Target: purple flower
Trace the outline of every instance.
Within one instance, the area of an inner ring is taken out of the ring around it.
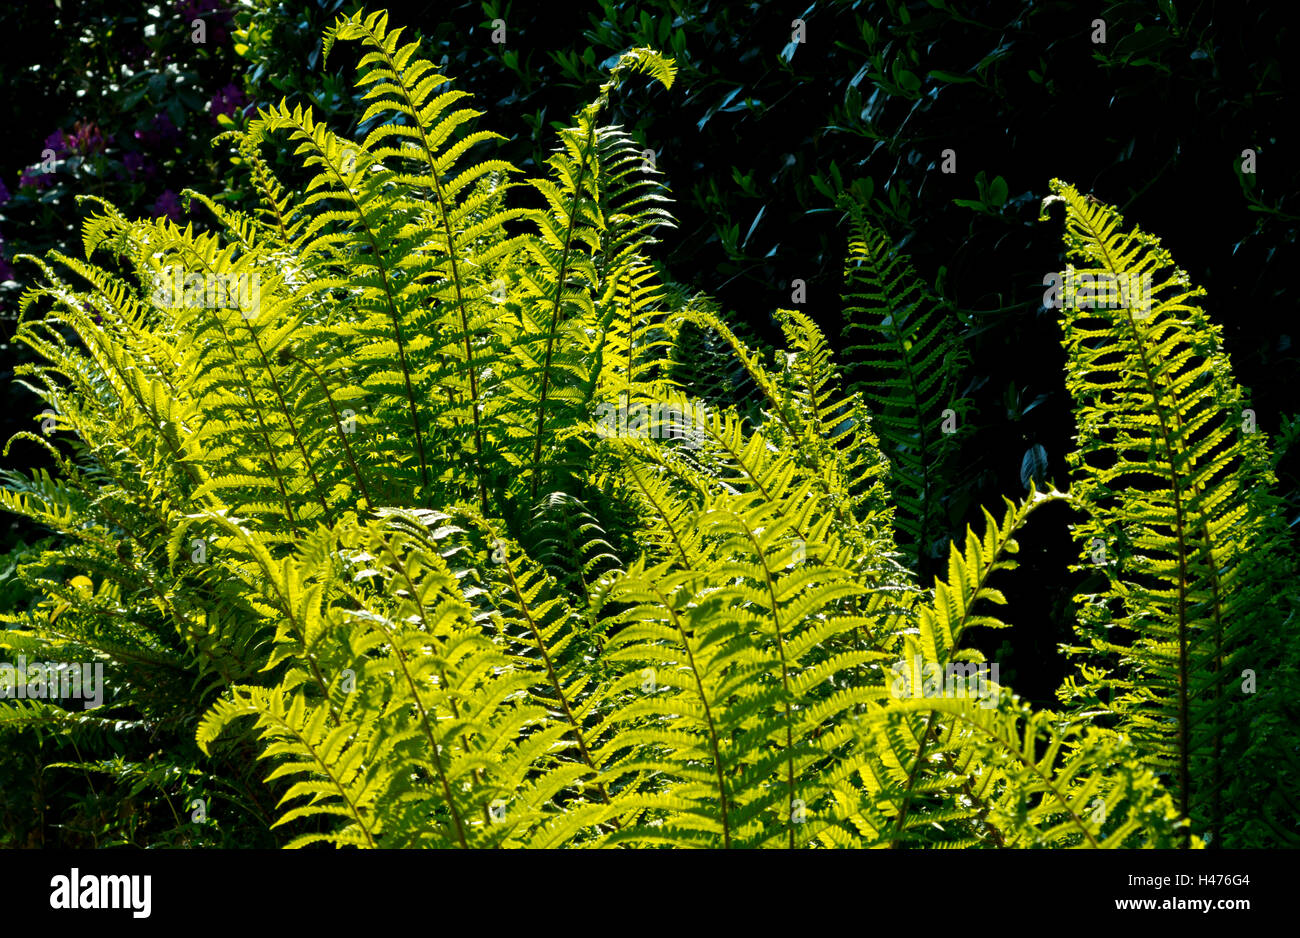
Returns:
[[[155,202],[153,208],[154,217],[165,216],[178,224],[181,220],[181,205],[176,193],[169,189],[165,189]]]
[[[10,201],[11,197],[12,197],[10,192],[1,179],[0,182],[0,205],[3,205]]]
[[[43,145],[45,149],[49,149],[54,151],[56,159],[60,159],[68,155],[68,137],[60,128],[49,135],[44,141]]]
[[[166,113],[160,113],[155,116],[147,129],[134,131],[132,136],[146,148],[154,148],[173,142],[179,135],[177,129]]]
[[[20,188],[32,186],[38,189],[43,189],[47,187],[51,184],[51,174],[41,173],[38,171],[28,168],[23,171],[19,181]]]
[[[218,90],[211,100],[210,105],[211,118],[214,124],[218,123],[217,119],[220,114],[232,116],[241,108],[247,104],[248,100],[240,88],[233,84],[229,84]]]
[[[132,151],[126,153],[123,157],[123,167],[126,172],[126,177],[133,179],[142,176],[147,179],[152,178],[155,173],[155,166],[151,162],[147,162],[140,153]],[[123,178],[123,174],[119,173],[117,178]]]
[[[73,133],[65,136],[66,143],[71,151],[80,155],[87,156],[102,151],[108,145],[112,143],[112,137],[103,133],[95,122],[84,122],[78,121],[74,127]]]

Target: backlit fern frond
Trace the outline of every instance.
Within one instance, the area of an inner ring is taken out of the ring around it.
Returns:
[[[1064,203],[1066,255],[1085,266],[1067,268],[1060,293],[1069,390],[1075,401],[1079,449],[1070,457],[1077,495],[1091,515],[1076,531],[1092,570],[1105,576],[1106,589],[1082,600],[1080,633],[1085,671],[1062,691],[1085,707],[1106,707],[1156,770],[1168,774],[1180,811],[1213,843],[1244,835],[1269,786],[1249,768],[1270,764],[1257,730],[1295,688],[1300,643],[1281,626],[1289,601],[1276,585],[1293,581],[1295,565],[1281,522],[1267,444],[1246,414],[1247,399],[1233,378],[1218,332],[1198,303],[1204,291],[1193,286],[1156,238],[1138,229],[1125,231],[1115,210],[1054,179],[1049,203]],[[1267,673],[1267,682],[1257,694],[1251,676]]]
[[[943,812],[934,824],[964,820],[977,837],[956,845],[974,846],[985,840],[1000,847],[1033,848],[1068,847],[1103,848],[1174,846],[1179,824],[1178,811],[1152,771],[1135,758],[1131,742],[1113,732],[1096,729],[1081,730],[1048,711],[1034,711],[1005,693],[991,708],[963,696],[903,700],[875,714],[863,723],[883,722],[926,712],[926,724],[943,726],[928,751],[943,756],[944,773],[935,785],[919,787],[926,792],[941,792],[950,787],[959,810]]]
[[[988,582],[995,573],[1017,566],[1011,556],[1019,550],[1015,536],[1037,509],[1065,498],[1058,492],[1032,493],[1019,506],[1008,501],[1006,514],[1000,522],[986,511],[983,537],[968,529],[964,549],[950,544],[946,580],[935,580],[932,601],[916,606],[915,627],[895,635],[890,650],[894,656],[887,678],[893,711],[897,703],[938,696],[980,701],[973,706],[992,707],[1000,694],[995,667],[985,662],[976,650],[961,647],[967,630],[973,627],[1003,628],[1007,624],[975,607],[980,603],[1005,604],[1004,596]],[[891,845],[919,838],[924,842],[938,836],[939,842],[970,845],[985,840],[1005,846],[1004,835],[987,821],[987,807],[973,789],[977,782],[963,726],[942,716],[948,711],[933,708],[921,718],[909,704],[897,716],[890,714],[859,767],[864,803],[859,823],[870,828],[872,838]],[[854,800],[845,788],[840,795],[847,805]]]
[[[199,744],[208,752],[233,719],[253,715],[263,745],[262,758],[276,761],[268,781],[284,777],[292,781],[280,804],[296,802],[280,816],[277,825],[340,816],[348,823],[299,835],[290,846],[326,841],[357,846],[503,846],[557,821],[554,796],[590,773],[577,762],[545,770],[542,758],[553,751],[568,727],[551,721],[544,706],[516,699],[531,681],[529,670],[510,667],[510,655],[479,628],[458,577],[442,557],[444,540],[453,532],[436,513],[386,512],[379,521],[347,523],[308,546],[295,562],[273,563],[252,533],[228,524],[262,565],[269,591],[287,614],[274,659],[298,662],[274,688],[238,688],[206,716],[199,730]]]
[[[612,718],[617,730],[598,757],[617,804],[644,811],[642,823],[616,831],[613,840],[705,846],[791,846],[809,842],[840,822],[826,811],[828,769],[842,754],[838,719],[867,703],[875,691],[854,687],[849,675],[877,657],[874,652],[850,650],[837,640],[870,623],[838,612],[839,603],[862,591],[849,573],[825,564],[800,564],[778,504],[752,496],[721,497],[695,516],[717,552],[711,563],[682,569],[636,566],[616,581],[611,599],[631,605],[608,645],[607,657],[627,670],[607,691],[619,704]]]

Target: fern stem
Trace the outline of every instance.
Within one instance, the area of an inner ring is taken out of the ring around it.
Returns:
[[[286,420],[290,432],[304,461],[304,465],[310,476],[327,524],[333,524],[333,519],[314,467],[300,436],[296,422],[293,418],[283,395],[279,380],[273,369],[259,340],[251,325],[244,321],[248,329],[278,401],[280,409]]]
[[[1189,662],[1187,534],[1189,528],[1170,426],[1171,419],[1180,423],[1177,413],[1170,417],[1159,403],[1161,397],[1156,386],[1153,366],[1147,353],[1146,344],[1129,307],[1124,307],[1124,315],[1142,363],[1142,378],[1148,390],[1157,419],[1169,470],[1168,476],[1174,501],[1178,555],[1179,578],[1177,607],[1178,657],[1177,707],[1178,711],[1178,798],[1181,814],[1190,821],[1183,831],[1183,848],[1190,848],[1191,777],[1190,772],[1191,731],[1188,686],[1190,666]],[[1121,272],[1108,250],[1104,233],[1095,229],[1086,213],[1079,214],[1102,254],[1107,270],[1113,273]],[[1213,555],[1212,545],[1207,542],[1207,550]]]
[[[533,458],[532,498],[536,499],[540,475],[540,467],[545,417],[544,411],[549,387],[550,370],[562,303],[562,294],[567,274],[568,262],[571,250],[573,234],[578,222],[578,207],[590,159],[595,130],[594,117],[589,117],[587,134],[574,192],[557,279],[555,299],[552,309],[547,337],[546,353],[542,373],[542,385],[539,397],[536,423],[537,427]]]
[[[374,506],[362,474],[356,462],[346,434],[342,429],[340,416],[328,385],[321,373],[311,364],[291,351],[285,350],[287,356],[307,368],[315,377],[325,396],[330,408],[336,430],[348,461],[366,504],[367,508],[373,510]]]
[[[373,834],[365,824],[359,807],[348,795],[346,788],[331,770],[331,766],[317,753],[316,747],[310,744],[287,720],[275,716],[268,711],[258,711],[269,718],[274,720],[308,752],[319,767],[319,771],[329,780],[344,801],[371,848],[377,847]]]
[[[918,523],[917,550],[918,576],[922,574],[921,565],[930,566],[926,536],[928,532],[931,506],[929,440],[929,423],[922,411],[923,401],[909,347],[899,328],[897,309],[889,317],[896,344],[902,353],[908,377],[919,436],[918,455],[922,471],[920,500],[921,516]]]
[[[237,529],[246,542],[255,546],[258,559],[264,570],[266,586],[274,592],[279,606],[292,626],[302,650],[301,655],[307,662],[314,680],[328,706],[330,714],[336,725],[341,724],[341,716],[330,695],[329,685],[320,670],[318,657],[308,644],[306,625],[296,617],[290,596],[280,588],[278,575],[268,554],[260,548],[260,543],[256,540],[250,540],[250,535],[241,529]]]
[[[652,586],[653,591],[672,620],[681,638],[702,705],[708,730],[710,747],[712,752],[718,786],[724,844],[724,849],[730,849],[730,827],[727,789],[717,730],[710,706],[694,656],[687,631],[669,600],[660,590]]]
[[[407,665],[406,656],[402,649],[397,637],[380,618],[376,617],[373,621],[384,634],[393,650],[405,680],[410,690],[414,704],[419,714],[420,721],[448,808],[455,826],[457,838],[462,848],[468,849],[462,819],[451,790],[442,761],[439,746],[432,730],[428,712],[420,696],[419,689]],[[385,545],[396,561],[396,554],[390,546]],[[444,688],[448,687],[444,674],[442,684]],[[421,610],[421,619],[428,625]]]
[[[416,436],[418,457],[420,463],[423,492],[426,506],[429,498],[429,480],[427,462],[422,430],[417,410],[404,339],[394,297],[389,282],[386,268],[381,264],[377,264],[388,300],[388,304],[398,348],[403,377],[413,428]],[[367,225],[367,236],[378,257],[378,244],[370,233]]]
[[[343,193],[350,201],[357,218],[361,221],[362,235],[370,245],[380,277],[389,316],[392,323],[399,354],[399,359],[414,433],[416,437],[417,451],[421,472],[422,487],[426,504],[429,497],[429,479],[427,461],[422,429],[418,414],[404,339],[397,304],[383,259],[383,254],[368,217],[349,184],[310,132],[299,126],[298,131],[306,138],[304,142],[311,146],[324,166],[331,170]]]
[[[303,459],[327,523],[332,523],[332,516],[323,493],[312,462],[302,442],[297,425],[285,401],[279,381],[268,359],[259,337],[248,318],[241,314],[239,318],[244,324],[268,378],[289,431]],[[212,312],[221,329],[236,365],[244,373],[238,361],[238,354],[221,320],[219,310],[214,308]],[[218,273],[207,259],[195,249],[186,244],[185,251],[208,271],[214,274]],[[253,392],[251,385],[245,377],[246,390],[252,398]]]
[[[925,726],[922,731],[915,758],[908,773],[907,783],[894,825],[894,837],[890,840],[889,849],[893,848],[899,843],[898,839],[904,832],[907,815],[910,808],[916,783],[919,778],[921,766],[928,751],[929,742],[934,730],[937,712],[932,710],[927,716]]]
[[[595,773],[599,773],[592,759],[579,723],[573,713],[566,694],[558,677],[551,657],[524,591],[520,589],[508,553],[503,566],[510,580],[511,587],[519,603],[520,609],[524,616],[546,668],[548,680],[556,694],[584,762]],[[604,802],[608,805],[613,804],[603,783],[597,780],[597,787]]]
[[[219,316],[212,317],[216,321],[231,357],[231,362],[236,370],[243,385],[259,427],[268,458],[271,464],[275,481],[284,502],[287,518],[291,525],[296,525],[296,520],[289,497],[283,481],[283,472],[279,464],[266,422],[250,380],[241,362],[235,345]]]
[[[950,773],[962,777],[962,789],[975,808],[980,822],[988,831],[996,847],[1001,848],[1006,848],[1007,844],[1003,835],[998,828],[987,819],[991,808],[987,802],[976,794],[970,783],[970,777],[958,771],[957,767],[950,751],[944,750],[942,755]]]
[[[417,121],[416,125],[420,133],[421,144],[426,156],[434,184],[438,207],[446,239],[446,251],[456,295],[456,301],[463,339],[470,390],[469,404],[474,426],[476,477],[481,510],[486,514],[488,510],[487,492],[482,462],[483,446],[479,408],[480,404],[477,371],[472,345],[470,327],[454,236],[454,227],[450,220],[438,168],[422,123]],[[400,83],[404,97],[414,113],[414,106],[405,83]],[[394,68],[395,75],[401,73]]]
[[[774,588],[773,575],[763,551],[748,524],[741,521],[740,525],[755,550],[758,559],[763,569],[766,587],[769,594],[776,637],[776,645],[781,664],[782,682],[786,698],[783,706],[786,728],[788,802],[788,812],[786,820],[789,830],[789,846],[792,850],[796,845],[795,830],[793,817],[795,794],[793,740],[791,713],[792,694],[780,618],[779,605]]]
[[[951,663],[954,653],[958,650],[977,598],[984,589],[998,561],[1005,551],[1007,544],[1025,523],[1030,515],[1042,505],[1060,498],[1059,494],[1052,497],[1045,497],[1032,500],[1017,514],[1012,516],[1012,522],[1004,534],[999,532],[995,542],[996,550],[986,558],[969,590],[969,599],[963,603],[961,612],[956,621],[948,624],[952,642],[940,664],[945,667]],[[927,751],[938,712],[931,710],[908,778],[908,783],[895,827],[896,834],[902,833],[923,758]]]
[[[1052,782],[1051,778],[1042,772],[1032,758],[1026,758],[1023,748],[1001,737],[963,714],[954,714],[954,717],[966,723],[975,730],[982,733],[1000,744],[1015,758],[1034,773],[1059,804],[1063,813],[1067,814],[1087,841],[1089,846],[1097,849],[1101,846],[1085,822],[1072,808],[1068,799]]]
[[[430,145],[423,121],[417,117],[413,122],[420,137],[420,145],[425,157],[433,183],[442,224],[446,239],[446,253],[449,260],[451,276],[456,293],[457,305],[463,337],[470,388],[470,408],[474,426],[476,475],[481,509],[486,515],[488,510],[486,485],[483,477],[482,456],[483,449],[479,413],[479,393],[468,319],[454,237],[454,227],[450,220],[437,162]],[[376,32],[368,26],[362,26],[372,45],[385,61],[404,100],[411,115],[419,115],[407,83],[402,79],[403,71]]]
[[[654,497],[647,486],[634,467],[633,461],[629,460],[624,463],[643,495],[650,504],[658,512],[660,520],[667,529],[678,554],[682,561],[683,569],[689,569],[691,561],[682,543],[681,539],[666,510]]]
[[[634,363],[634,348],[633,339],[634,327],[633,316],[635,308],[635,302],[633,296],[633,286],[630,268],[625,268],[623,272],[624,282],[628,292],[627,315],[627,336],[626,351],[627,371],[624,377],[625,393],[631,394],[635,370]],[[618,306],[616,289],[615,296],[615,303],[616,315]]]
[[[292,240],[279,205],[274,197],[274,188],[269,171],[255,150],[255,145],[246,136],[247,146],[240,148],[248,158],[255,184],[260,191],[265,202],[269,205],[280,233],[282,245],[288,250],[292,245]]]
[[[1219,716],[1227,711],[1226,697],[1228,684],[1224,681],[1223,640],[1223,612],[1219,604],[1218,572],[1211,545],[1209,526],[1207,522],[1203,527],[1209,571],[1215,603],[1214,664],[1215,683],[1218,688],[1216,707]],[[1222,847],[1221,828],[1223,821],[1222,789],[1223,776],[1222,735],[1217,720],[1214,727],[1213,748],[1214,779],[1210,821],[1211,847],[1218,850]]]
[[[406,666],[405,657],[400,651],[395,637],[383,623],[379,624],[397,654],[417,707],[434,762],[455,827],[458,839],[462,848],[468,848],[461,815],[453,799],[452,793],[426,711],[420,699],[417,685]],[[419,588],[391,545],[385,540],[384,547],[392,558],[391,568],[406,582],[408,592],[417,609],[417,614],[428,633],[433,633]],[[440,685],[447,690],[447,699],[453,718],[459,719],[459,708],[449,690],[450,686],[445,668],[440,660],[438,664]],[[474,771],[475,782],[482,783],[481,772],[477,767]],[[469,748],[467,738],[462,733],[461,742],[467,752]],[[484,821],[488,822],[487,806],[484,805]]]

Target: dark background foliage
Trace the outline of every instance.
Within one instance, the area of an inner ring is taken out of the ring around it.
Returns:
[[[661,256],[674,280],[711,296],[752,341],[775,337],[774,309],[792,306],[792,280],[807,283],[806,308],[832,338],[839,333],[841,272],[846,230],[835,200],[844,195],[863,201],[953,310],[972,360],[961,389],[975,404],[948,495],[956,534],[986,506],[1023,491],[1021,467],[1027,449],[1044,448],[1050,477],[1063,485],[1073,428],[1054,311],[1042,308],[1044,274],[1061,268],[1056,227],[1036,221],[1051,176],[1068,179],[1159,236],[1207,299],[1263,430],[1289,441],[1300,402],[1294,328],[1298,171],[1286,5],[1144,0],[1112,3],[772,2],[490,3],[386,3],[393,21],[421,34],[450,77],[475,96],[483,125],[507,135],[500,154],[526,171],[537,167],[553,144],[551,129],[590,97],[612,55],[645,44],[677,57],[681,75],[671,92],[657,88],[617,105],[613,114],[653,151],[674,192],[679,228],[664,235]],[[0,148],[0,420],[3,437],[34,426],[36,399],[10,380],[18,352],[11,344],[18,289],[30,270],[9,265],[18,251],[78,253],[76,193],[102,194],[129,212],[183,216],[179,191],[188,186],[243,205],[251,198],[211,135],[255,105],[287,98],[309,102],[337,129],[353,131],[359,114],[347,55],[321,62],[320,29],[356,3],[257,1],[238,9],[210,0],[8,4],[0,12],[0,70],[9,114]],[[1055,646],[1069,637],[1069,597],[1078,580],[1060,575],[1076,555],[1063,522],[1032,527],[1006,590],[1017,622],[997,658],[1022,695],[1046,702],[1065,671]],[[0,546],[0,596],[14,606],[6,570],[40,534],[7,524]],[[1300,515],[1293,456],[1278,465],[1291,520]],[[21,442],[4,459],[9,467],[40,464],[38,448]],[[1239,172],[1244,149],[1256,151],[1257,175]],[[58,157],[53,174],[38,172],[47,145]],[[206,43],[192,41],[194,18],[205,19]],[[1097,17],[1106,21],[1106,43],[1091,41]],[[506,43],[491,41],[496,19],[505,21]],[[791,42],[795,19],[805,22],[805,42]],[[941,171],[947,149],[955,151],[956,172]]]

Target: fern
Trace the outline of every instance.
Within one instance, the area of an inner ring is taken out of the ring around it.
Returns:
[[[1091,514],[1075,533],[1105,578],[1105,590],[1082,599],[1079,654],[1101,658],[1062,691],[1114,713],[1117,726],[1133,736],[1149,765],[1168,775],[1181,812],[1217,846],[1245,833],[1248,817],[1258,817],[1267,786],[1243,777],[1246,766],[1268,764],[1267,747],[1276,743],[1257,732],[1294,688],[1298,647],[1282,625],[1291,599],[1275,587],[1293,580],[1295,567],[1271,488],[1275,481],[1263,435],[1249,430],[1241,415],[1248,401],[1232,379],[1218,331],[1197,304],[1204,291],[1194,287],[1155,238],[1139,230],[1124,231],[1118,212],[1055,180],[1051,198],[1066,206],[1066,252],[1100,280],[1126,287],[1108,297],[1065,293],[1063,307],[1068,389],[1075,398],[1079,448],[1071,458],[1078,495]],[[1242,693],[1251,673],[1268,674],[1262,694]]]
[[[893,467],[892,476],[897,524],[917,560],[939,556],[947,528],[942,495],[949,482],[946,472],[971,402],[956,395],[956,380],[967,356],[956,345],[949,321],[904,260],[894,250],[885,234],[868,222],[859,206],[848,204],[853,229],[844,274],[844,351],[855,360],[851,388],[858,389],[875,409],[877,431]]]

